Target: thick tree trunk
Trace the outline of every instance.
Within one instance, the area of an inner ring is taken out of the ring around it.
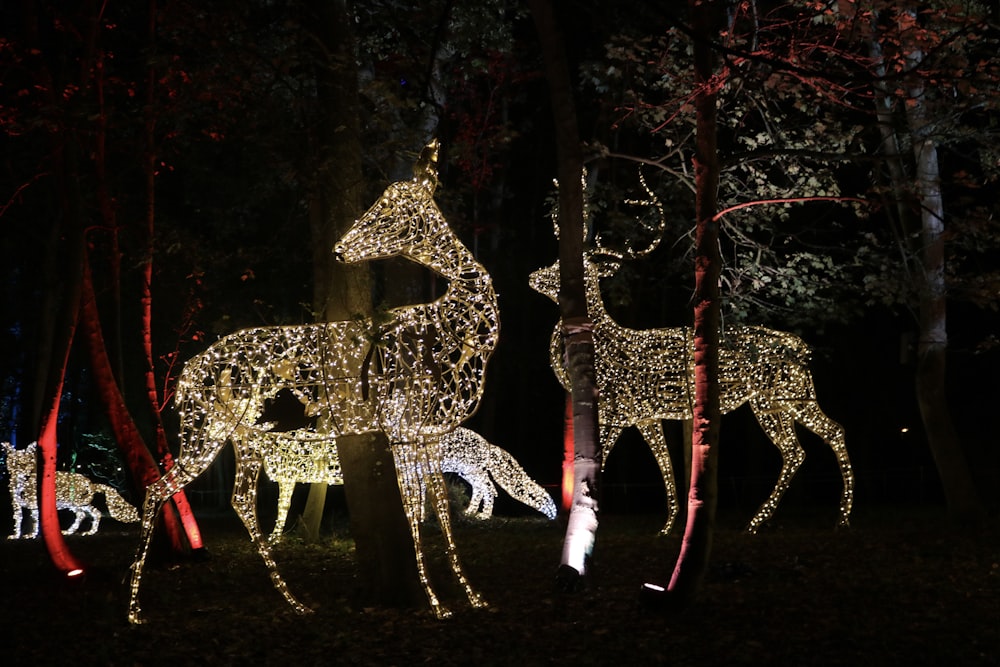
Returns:
[[[905,108],[914,156],[916,203],[920,218],[919,315],[916,384],[918,404],[932,454],[942,483],[949,512],[956,521],[977,523],[985,517],[985,509],[980,500],[962,447],[954,427],[945,393],[947,344],[944,221],[944,211],[936,143],[932,135],[933,128],[927,118],[927,91],[918,71],[924,56],[913,32],[918,21],[914,8],[899,10],[899,28],[909,75]]]
[[[350,532],[355,541],[355,557],[360,577],[360,596],[366,603],[395,607],[415,607],[425,605],[426,598],[419,581],[412,536],[402,507],[393,459],[387,438],[382,432],[338,439],[338,449],[345,480],[345,494],[350,516]]]
[[[89,353],[95,388],[109,420],[115,438],[138,488],[143,490],[160,477],[160,472],[134,422],[115,379],[103,337],[89,264],[85,256],[82,277],[82,296],[80,306],[80,328]],[[162,517],[173,553],[184,553],[186,547],[176,515],[172,512],[163,512]]]
[[[354,38],[346,2],[314,0],[311,4],[319,40],[331,60],[317,69],[317,94],[321,117],[318,141],[320,164],[311,209],[315,275],[314,309],[319,317],[329,322],[371,314],[370,268],[349,266],[334,261],[332,246],[362,212],[363,184],[361,158],[360,108]],[[384,436],[361,435],[337,439],[352,530],[366,599],[393,605],[417,605],[425,600],[416,572],[414,548],[396,480],[394,461]],[[307,503],[306,530],[318,534],[326,485],[313,485]]]

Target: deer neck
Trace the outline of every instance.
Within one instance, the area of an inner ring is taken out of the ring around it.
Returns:
[[[610,319],[604,305],[600,285],[600,280],[596,270],[589,266],[586,266],[585,284],[587,309],[589,317],[595,325]]]
[[[420,306],[409,307],[423,310],[429,318],[449,328],[466,328],[461,326],[462,321],[473,318],[480,322],[486,321],[494,328],[498,322],[498,304],[490,275],[447,226],[442,223],[435,232],[428,233],[417,251],[408,254],[409,258],[447,279],[447,289],[436,301]],[[461,314],[463,310],[470,311],[466,317]]]

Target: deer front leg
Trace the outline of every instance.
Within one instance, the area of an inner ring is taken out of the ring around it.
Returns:
[[[8,539],[20,539],[22,535],[23,508],[12,498],[12,511],[14,523],[14,532],[8,536]],[[13,485],[14,481],[11,481],[11,485]]]
[[[497,491],[487,472],[483,470],[467,471],[462,474],[463,479],[470,484],[472,491],[471,498],[464,514],[483,519],[487,519],[491,517]]]
[[[678,497],[669,450],[663,433],[662,422],[658,419],[639,422],[637,426],[651,450],[660,468],[664,483],[668,504],[668,518],[660,533],[665,536],[669,534],[679,512]]]

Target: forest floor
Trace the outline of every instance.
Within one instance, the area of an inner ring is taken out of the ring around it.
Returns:
[[[263,564],[232,511],[199,517],[210,556],[171,567],[148,567],[140,593],[147,624],[131,627],[126,621],[128,567],[137,542],[137,528],[108,520],[96,536],[67,538],[73,552],[93,565],[84,580],[68,584],[55,574],[40,540],[0,541],[0,571],[4,601],[0,615],[0,662],[7,665],[282,665],[622,665],[996,665],[1000,664],[1000,527],[995,517],[983,531],[969,532],[948,528],[939,510],[860,509],[847,530],[834,530],[825,517],[781,507],[777,521],[754,537],[743,532],[740,518],[720,514],[709,568],[695,604],[679,614],[653,614],[638,604],[639,585],[648,580],[666,583],[680,547],[679,536],[658,537],[660,516],[602,516],[589,585],[575,593],[559,593],[554,585],[565,522],[528,518],[498,518],[483,524],[458,523],[459,554],[472,582],[491,604],[487,609],[472,609],[446,585],[446,572],[435,576],[455,616],[437,621],[428,611],[362,607],[351,600],[356,587],[352,542],[343,526],[314,546],[289,537],[273,553],[291,589],[316,612],[297,616],[272,587]],[[437,546],[436,527],[429,527],[428,550]]]

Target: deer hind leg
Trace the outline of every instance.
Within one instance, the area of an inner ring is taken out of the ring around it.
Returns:
[[[679,503],[670,454],[663,432],[662,423],[659,419],[640,421],[637,426],[651,450],[658,464],[662,474],[668,503],[668,517],[664,526],[660,531],[663,536],[669,534],[676,519],[679,509]]]
[[[838,526],[848,526],[853,503],[854,479],[853,471],[846,447],[844,429],[840,424],[826,416],[815,401],[811,401],[800,406],[796,415],[796,419],[825,442],[833,451],[837,459],[843,482],[843,488],[839,510],[840,514]]]
[[[271,582],[298,614],[310,613],[311,609],[297,600],[289,590],[287,584],[281,576],[271,553],[268,543],[260,529],[256,511],[257,491],[257,484],[262,462],[259,458],[248,456],[246,451],[238,446],[235,473],[235,478],[231,504],[243,523],[270,573]]]
[[[31,538],[37,538],[39,533],[40,527],[39,512],[37,503],[28,508],[31,519],[32,531],[30,535]]]
[[[178,481],[185,468],[183,460],[179,460],[166,474],[148,487],[142,507],[142,519],[140,533],[140,541],[132,567],[128,619],[131,624],[143,623],[138,597],[144,565],[147,557],[156,519],[163,506],[173,493],[181,489],[192,477]]]
[[[187,453],[184,441],[181,447],[181,454],[176,460],[174,465],[157,480],[148,486],[141,510],[140,540],[132,567],[128,619],[131,624],[143,623],[138,597],[144,565],[147,558],[156,519],[165,503],[175,494],[203,472],[214,460],[225,441],[207,441],[195,438],[192,446],[186,448],[192,450]],[[182,431],[182,440],[186,437]]]
[[[279,495],[277,507],[277,515],[274,528],[269,538],[270,543],[277,543],[281,539],[284,529],[295,485],[295,480],[279,480]]]
[[[793,477],[805,458],[805,453],[795,434],[793,417],[791,413],[767,411],[762,405],[751,405],[759,423],[769,438],[778,448],[782,457],[782,465],[778,480],[770,495],[749,523],[748,532],[756,533],[759,528],[770,519]]]

